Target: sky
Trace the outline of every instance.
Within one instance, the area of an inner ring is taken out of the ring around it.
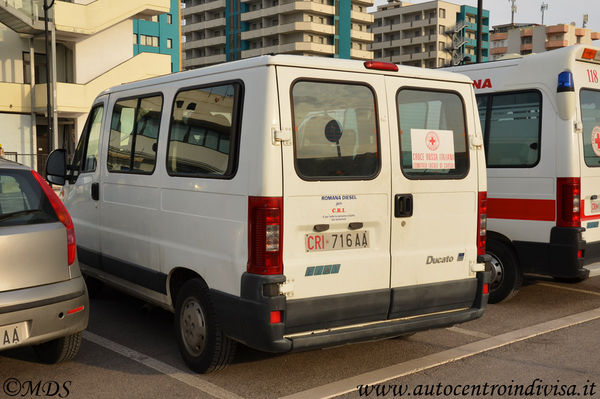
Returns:
[[[544,14],[544,25],[575,22],[577,26],[581,28],[584,14],[588,14],[588,23],[586,27],[591,29],[596,32],[600,32],[600,0],[543,0],[543,2],[548,4],[548,8]],[[515,4],[518,10],[515,14],[515,23],[541,23],[541,9],[542,0],[515,0]],[[506,24],[511,23],[511,0],[483,0],[483,8],[490,11],[490,26]],[[455,4],[477,6],[477,0],[444,0]],[[406,0],[415,4],[422,3],[431,0]],[[384,0],[375,0],[375,5],[381,5],[387,2]]]

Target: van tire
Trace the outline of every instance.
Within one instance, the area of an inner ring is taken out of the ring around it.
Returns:
[[[202,280],[196,278],[186,281],[177,293],[175,311],[175,325],[176,335],[182,357],[189,368],[198,373],[208,373],[225,368],[233,359],[237,343],[226,336],[219,325],[216,313],[210,297],[208,288]]]
[[[486,269],[491,271],[492,275],[489,287],[489,303],[496,303],[512,298],[519,290],[523,281],[523,275],[519,267],[516,254],[510,246],[500,241],[494,240],[488,240],[486,247],[486,253],[492,257],[490,264],[486,264]]]
[[[72,360],[77,354],[81,345],[82,335],[80,331],[78,333],[64,337],[61,337],[44,343],[32,346],[37,356],[42,362],[49,364],[53,364],[65,361]]]

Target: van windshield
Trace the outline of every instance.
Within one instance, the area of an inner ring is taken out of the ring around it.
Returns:
[[[580,90],[580,102],[583,126],[583,134],[584,156],[586,165],[592,167],[600,167],[600,91],[585,89]]]

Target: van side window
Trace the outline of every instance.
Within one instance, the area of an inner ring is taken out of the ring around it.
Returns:
[[[478,95],[477,99],[484,138],[487,167],[491,168],[514,167],[534,167],[539,162],[540,154],[541,118],[542,96],[538,91],[527,91],[485,95]]]
[[[214,177],[231,177],[235,172],[235,159],[236,143],[238,135],[238,116],[240,112],[242,88],[240,82],[216,86],[188,89],[178,92],[174,101],[169,132],[167,170],[170,175]]]
[[[397,100],[402,170],[405,176],[410,179],[454,179],[466,177],[469,169],[464,103],[458,93],[413,89],[400,89],[397,94]]]
[[[582,89],[580,92],[580,100],[583,128],[584,159],[587,166],[592,167],[600,167],[600,91]]]
[[[163,99],[161,95],[148,97],[133,98],[117,101],[114,106],[111,121],[111,128],[109,137],[107,165],[109,172],[152,174],[155,167],[157,144]]]
[[[338,83],[307,81],[297,81],[292,88],[293,127],[294,135],[296,169],[299,176],[307,180],[324,179],[373,179],[378,173],[380,168],[378,131],[374,92],[368,86],[351,83]]]
[[[100,135],[103,112],[103,105],[96,105],[90,112],[79,141],[74,155],[71,170],[73,177],[77,177],[79,173],[93,172],[96,170]]]

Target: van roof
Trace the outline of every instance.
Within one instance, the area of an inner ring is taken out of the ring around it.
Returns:
[[[395,72],[367,69],[364,65],[364,61],[293,55],[265,55],[256,57],[190,70],[138,81],[117,86],[105,90],[100,94],[107,94],[131,89],[147,87],[153,85],[170,83],[195,77],[265,66],[286,66],[366,73],[408,77],[420,79],[435,80],[465,83],[472,83],[469,79],[461,75],[446,71],[415,67],[398,65],[399,71]]]
[[[448,70],[458,72],[483,70],[492,68],[516,66],[523,65],[543,65],[541,71],[556,70],[562,70],[569,67],[575,60],[581,57],[584,48],[590,48],[600,51],[600,47],[596,46],[579,44],[565,47],[549,51],[522,56],[516,58],[502,59],[483,63],[466,65],[448,68]]]

